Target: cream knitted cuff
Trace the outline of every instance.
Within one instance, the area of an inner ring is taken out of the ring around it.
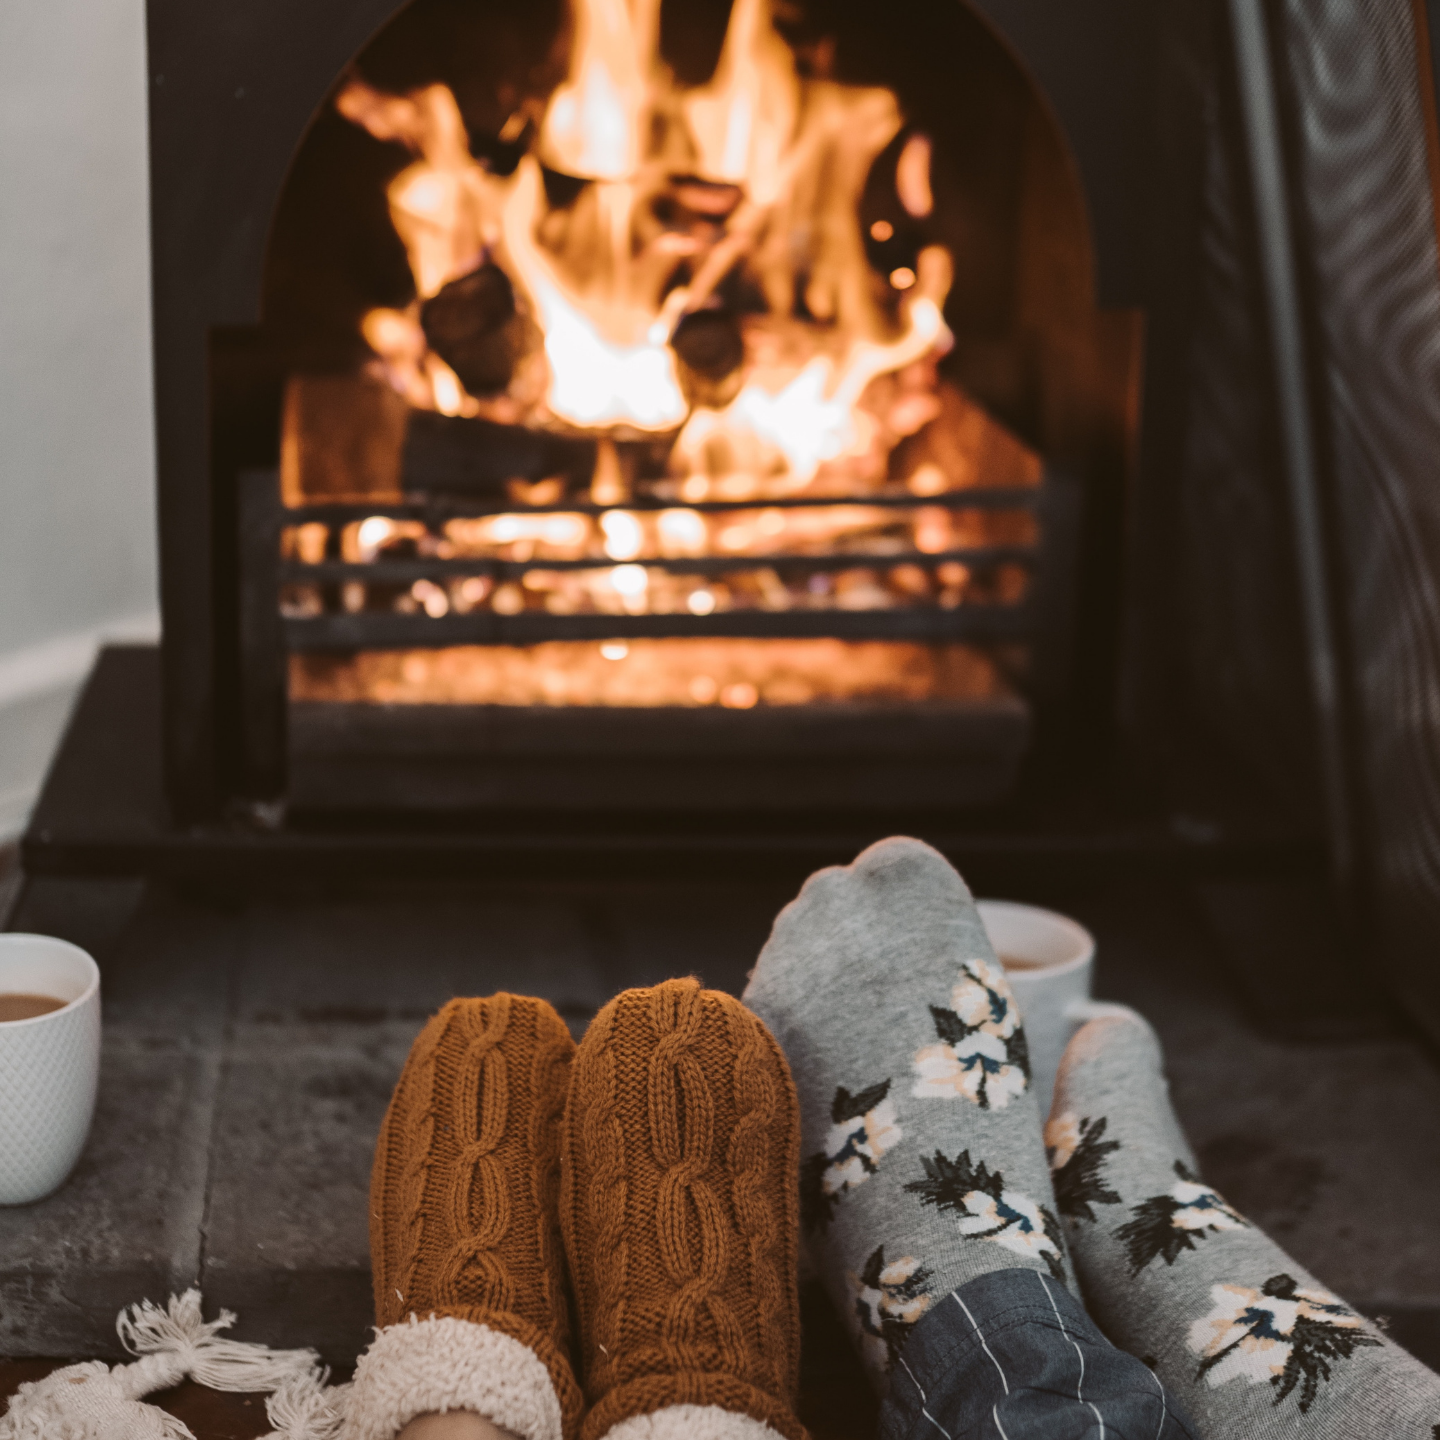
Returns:
[[[534,1352],[512,1337],[479,1324],[451,1317],[412,1318],[381,1330],[359,1361],[340,1440],[391,1440],[413,1418],[431,1412],[471,1411],[524,1440],[562,1440],[561,1406],[548,1371]]]
[[[766,1424],[748,1415],[713,1406],[675,1405],[648,1414],[629,1417],[609,1429],[603,1440],[779,1440],[778,1432]]]

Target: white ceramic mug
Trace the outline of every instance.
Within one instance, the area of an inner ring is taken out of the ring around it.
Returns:
[[[1077,921],[1061,914],[1028,904],[982,899],[976,904],[992,944],[1004,967],[1022,1016],[1028,1042],[1032,1087],[1040,1106],[1042,1120],[1048,1116],[1061,1057],[1068,1042],[1083,1023],[1115,1009],[1091,999],[1096,944],[1091,933]]]
[[[79,947],[54,937],[0,932],[0,993],[44,995],[65,1002],[60,1008],[29,1019],[0,1022],[0,1205],[25,1204],[49,1194],[64,1181],[78,1160],[91,1125],[97,1091],[100,1051],[100,971],[92,957]]]

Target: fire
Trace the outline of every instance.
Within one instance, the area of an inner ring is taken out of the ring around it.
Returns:
[[[340,113],[379,139],[400,141],[420,157],[391,182],[387,192],[393,223],[407,250],[417,293],[422,300],[435,294],[447,281],[474,269],[497,236],[494,198],[485,175],[469,155],[469,138],[452,92],[445,85],[431,85],[406,97],[388,96],[353,78],[335,100]]]
[[[732,445],[743,446],[748,437],[766,443],[782,454],[794,485],[806,486],[823,463],[862,450],[873,432],[857,403],[872,379],[902,368],[932,350],[948,346],[951,337],[941,311],[950,283],[950,258],[940,246],[924,250],[919,259],[921,278],[904,306],[905,333],[887,344],[860,340],[852,345],[842,368],[824,355],[813,359],[777,393],[758,380],[748,383],[724,411],[697,409],[681,435],[676,448],[682,456],[693,456],[715,437],[723,435]]]
[[[420,303],[487,263],[504,271],[541,336],[545,382],[531,388],[533,367],[521,369],[501,410],[496,397],[468,394],[455,371],[428,347],[418,310],[371,312],[363,333],[411,404],[459,415],[488,414],[596,431],[680,432],[679,462],[715,432],[778,463],[789,486],[804,486],[826,462],[862,449],[871,441],[857,404],[868,382],[950,342],[941,313],[949,283],[948,257],[940,250],[913,275],[898,307],[878,299],[856,211],[872,161],[903,125],[891,92],[801,78],[765,0],[735,0],[717,69],[706,86],[681,91],[658,58],[658,0],[574,0],[569,72],[546,103],[531,150],[509,177],[494,176],[474,157],[452,93],[436,84],[407,96],[385,95],[354,77],[336,99],[340,112],[378,138],[405,142],[418,157],[388,188],[392,221],[407,250]],[[676,336],[688,317],[710,313],[720,284],[739,269],[750,272],[775,317],[789,320],[803,297],[807,338],[781,367],[755,362],[749,325],[728,395],[694,398],[677,355]],[[929,208],[929,144],[917,135],[904,147],[897,186],[910,214]],[[541,164],[585,182],[577,199],[558,207],[546,199]],[[663,219],[678,206],[699,218],[687,225]]]
[[[1034,544],[1033,513],[958,506],[951,493],[976,485],[1034,487],[1040,460],[939,373],[953,340],[944,313],[954,274],[950,252],[935,240],[934,147],[907,123],[893,92],[802,75],[766,0],[734,0],[718,65],[706,85],[684,90],[658,56],[659,0],[574,0],[567,76],[542,104],[528,102],[505,124],[504,140],[528,146],[508,176],[475,159],[455,96],[442,85],[391,96],[352,76],[335,100],[341,114],[379,139],[404,143],[414,157],[386,191],[392,222],[408,256],[417,300],[405,309],[373,308],[361,328],[389,384],[415,409],[588,434],[598,443],[587,495],[576,476],[510,482],[516,512],[426,521],[363,518],[335,538],[347,562],[376,565],[376,581],[344,581],[342,607],[429,615],[708,616],[747,611],[878,610],[1016,602],[1030,572],[1007,558],[971,566],[975,547]],[[296,697],[429,698],[485,703],[722,705],[733,708],[879,696],[921,698],[986,690],[989,664],[964,648],[816,641],[609,640],[295,662]],[[504,367],[470,366],[434,326],[434,306],[480,304],[493,302]],[[888,218],[861,219],[875,161],[899,138]],[[385,559],[443,560],[432,578],[385,582]],[[286,533],[289,556],[329,554],[323,525]],[[315,614],[321,588],[291,586],[287,613]],[[664,478],[631,479],[639,450],[667,465]]]
[[[588,429],[627,425],[646,431],[671,430],[685,418],[687,408],[680,389],[674,352],[663,337],[649,335],[653,318],[634,308],[604,298],[588,311],[567,292],[566,286],[533,237],[533,223],[543,192],[539,163],[527,155],[517,169],[504,210],[504,235],[509,258],[531,299],[541,323],[551,376],[548,406],[557,417]],[[624,200],[605,185],[610,203]]]
[[[649,112],[658,38],[659,0],[587,0],[575,11],[570,76],[552,95],[541,129],[540,147],[547,164],[562,173],[605,183],[632,180],[644,157],[644,131]]]

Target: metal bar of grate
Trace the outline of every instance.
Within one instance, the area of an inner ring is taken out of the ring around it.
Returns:
[[[623,562],[605,556],[580,559],[536,559],[528,561],[475,558],[410,557],[362,562],[329,561],[314,563],[289,562],[280,567],[281,580],[292,583],[361,581],[375,584],[404,583],[440,576],[484,576],[516,578],[533,571],[571,571],[608,570],[621,562],[678,574],[717,575],[757,569],[830,571],[859,568],[888,568],[908,564],[930,569],[949,563],[961,563],[973,569],[987,569],[1010,563],[1031,567],[1039,564],[1037,547],[1012,545],[968,548],[933,553],[910,550],[882,553],[832,551],[823,554],[749,555],[660,558],[635,557]]]
[[[366,650],[443,648],[456,645],[527,646],[549,641],[662,638],[837,638],[861,640],[960,641],[1010,641],[1026,639],[1034,628],[1026,606],[997,604],[940,609],[899,608],[880,611],[727,611],[706,616],[602,614],[570,615],[530,612],[507,616],[485,611],[435,617],[378,612],[287,618],[284,622],[286,648],[292,652],[352,652]]]
[[[421,520],[479,518],[504,514],[528,515],[563,514],[601,515],[611,511],[654,512],[676,509],[692,510],[702,514],[760,510],[856,507],[908,510],[928,508],[1024,510],[1039,507],[1043,486],[977,488],[921,497],[909,493],[688,502],[676,499],[637,498],[612,505],[598,505],[587,500],[540,506],[519,504],[503,498],[485,502],[454,498],[408,501],[348,501],[316,502],[284,509],[284,523],[290,525],[314,522],[338,524],[372,517]]]

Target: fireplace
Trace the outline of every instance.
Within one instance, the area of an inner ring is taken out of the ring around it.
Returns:
[[[1125,200],[1131,47],[1116,47],[1069,127],[995,18],[965,6],[415,2],[345,39],[297,31],[289,59],[261,67],[261,34],[290,20],[245,20],[243,70],[229,94],[254,148],[233,181],[196,195],[190,111],[198,45],[216,75],[241,62],[207,27],[152,3],[158,370],[166,631],[167,787],[178,814],[247,816],[265,826],[287,819],[508,812],[993,811],[1108,724],[1095,701],[1112,682],[1118,628],[1114,569],[1136,445],[1142,327],[1132,306],[1133,220]],[[183,206],[219,216],[239,186],[247,220],[207,263],[173,249]],[[222,143],[230,116],[213,117],[208,140]],[[1040,68],[1063,64],[1051,35]]]

